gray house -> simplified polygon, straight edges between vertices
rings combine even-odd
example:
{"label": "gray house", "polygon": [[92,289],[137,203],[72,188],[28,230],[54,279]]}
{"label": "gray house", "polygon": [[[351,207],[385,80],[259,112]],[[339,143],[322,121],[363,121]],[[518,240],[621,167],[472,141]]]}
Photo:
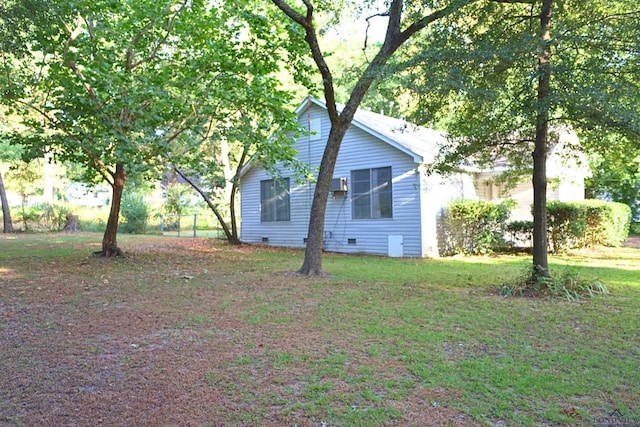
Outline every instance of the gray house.
{"label": "gray house", "polygon": [[[449,201],[460,199],[480,199],[475,185],[484,185],[473,181],[476,175],[486,180],[485,170],[447,176],[427,175],[425,166],[432,162],[440,144],[447,140],[442,132],[409,124],[404,121],[359,109],[343,140],[337,160],[325,218],[324,247],[327,251],[350,253],[365,253],[401,257],[438,256],[437,220]],[[285,169],[281,170],[281,179],[274,179],[255,163],[250,163],[241,173],[240,187],[241,201],[241,238],[243,242],[286,247],[305,247],[314,187],[313,182],[297,183],[291,172]],[[330,123],[324,102],[308,97],[297,109],[299,122],[311,132],[309,136],[300,137],[295,143],[299,160],[308,164],[312,170],[319,167],[330,128]]]}

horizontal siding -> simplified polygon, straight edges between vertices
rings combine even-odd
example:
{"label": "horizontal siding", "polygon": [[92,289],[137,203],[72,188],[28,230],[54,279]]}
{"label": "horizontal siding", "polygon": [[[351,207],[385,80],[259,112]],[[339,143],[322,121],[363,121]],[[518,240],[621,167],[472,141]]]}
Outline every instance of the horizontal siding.
{"label": "horizontal siding", "polygon": [[[290,221],[282,222],[260,222],[260,180],[272,179],[270,175],[258,168],[253,168],[241,178],[241,240],[246,243],[262,243],[264,237],[269,239],[268,244],[273,246],[296,247],[304,247],[304,240],[307,235],[311,204],[315,185],[299,185],[290,171],[280,165],[281,176],[290,178],[290,202],[291,212]],[[309,165],[310,170],[315,170],[319,167],[330,126],[322,110],[316,107],[299,117],[300,124],[308,129],[312,122],[316,123],[321,122],[320,134],[301,137],[296,142],[294,147],[298,153],[298,160]]]}
{"label": "horizontal siding", "polygon": [[[262,243],[264,238],[268,238],[271,246],[303,247],[306,234],[309,216],[308,199],[305,189],[295,184],[292,178],[290,182],[290,202],[291,212],[290,221],[268,222],[261,222],[260,215],[260,181],[272,178],[262,170],[255,168],[242,177],[241,188],[241,241],[248,243]],[[286,173],[282,174],[287,177]]]}
{"label": "horizontal siding", "polygon": [[[346,178],[351,188],[351,170],[385,167],[391,166],[393,179],[393,219],[351,220],[351,191],[344,195],[329,196],[325,220],[325,249],[329,251],[352,253],[366,253],[387,255],[388,235],[403,235],[404,256],[418,257],[423,256],[421,228],[420,195],[420,177],[416,170],[417,166],[411,157],[357,128],[352,125],[343,140],[333,176]],[[261,243],[263,238],[268,238],[271,246],[303,247],[306,238],[314,185],[297,185],[291,179],[291,221],[279,223],[260,223],[260,180],[271,178],[264,172],[255,167],[244,175],[241,182],[241,239],[248,243]],[[298,159],[309,164],[313,171],[319,167],[327,137],[330,130],[330,123],[324,111],[314,105],[300,117],[300,122],[306,126],[313,121],[322,118],[322,137],[319,141],[314,137],[302,137],[296,143]],[[283,169],[282,176],[287,177],[291,174]],[[349,239],[355,239],[356,244],[349,244]]]}
{"label": "horizontal siding", "polygon": [[[351,220],[351,191],[345,196],[338,196],[334,199],[330,197],[327,207],[325,226],[325,250],[350,253],[366,253],[386,255],[388,251],[388,235],[403,235],[404,256],[421,256],[421,249],[419,191],[419,177],[416,173],[416,165],[412,158],[357,128],[351,127],[345,136],[337,160],[333,177],[347,177],[349,186],[351,186],[351,170],[386,167],[390,166],[392,174],[393,219]],[[355,239],[356,244],[349,244],[349,239]]]}
{"label": "horizontal siding", "polygon": [[462,174],[456,174],[444,177],[440,175],[428,175],[424,172],[422,173],[421,188],[422,197],[421,200],[422,207],[421,211],[422,217],[422,252],[423,256],[438,256],[443,242],[439,241],[442,231],[442,215],[449,202],[462,199],[466,197],[470,197],[470,193],[473,189],[473,182],[470,176]]}

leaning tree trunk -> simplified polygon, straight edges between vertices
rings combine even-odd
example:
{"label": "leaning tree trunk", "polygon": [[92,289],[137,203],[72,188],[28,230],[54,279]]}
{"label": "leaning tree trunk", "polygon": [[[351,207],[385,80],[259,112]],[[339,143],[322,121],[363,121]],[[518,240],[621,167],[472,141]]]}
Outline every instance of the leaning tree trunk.
{"label": "leaning tree trunk", "polygon": [[181,177],[194,189],[198,192],[205,201],[214,214],[218,220],[229,243],[234,244],[240,243],[235,241],[234,240],[231,231],[227,225],[224,218],[220,212],[211,199],[196,183],[187,176],[177,167],[174,164],[173,167],[174,171]]}
{"label": "leaning tree trunk", "polygon": [[538,69],[539,73],[537,98],[538,107],[536,127],[535,146],[533,154],[533,215],[534,219],[533,238],[533,261],[532,282],[549,276],[547,249],[546,193],[547,189],[546,164],[548,137],[549,104],[551,68],[550,31],[553,0],[543,0],[541,15],[541,35],[543,48],[538,60]]}
{"label": "leaning tree trunk", "polygon": [[97,254],[106,257],[119,256],[123,256],[123,253],[117,244],[117,235],[120,209],[125,181],[126,181],[126,173],[122,164],[117,164],[112,187],[112,197],[110,211],[102,243],[102,251]]}
{"label": "leaning tree trunk", "polygon": [[5,189],[1,172],[0,174],[0,202],[2,206],[3,218],[3,233],[12,233],[13,231],[11,216]]}

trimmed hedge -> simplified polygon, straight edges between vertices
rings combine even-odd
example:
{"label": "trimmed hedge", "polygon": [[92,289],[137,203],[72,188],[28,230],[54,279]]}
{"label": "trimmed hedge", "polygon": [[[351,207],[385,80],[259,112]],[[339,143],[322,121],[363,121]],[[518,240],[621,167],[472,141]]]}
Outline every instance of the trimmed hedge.
{"label": "trimmed hedge", "polygon": [[587,226],[586,217],[586,210],[584,206],[577,202],[568,202],[552,201],[547,203],[546,211],[547,217],[548,242],[551,250],[555,253],[559,253],[565,251],[570,248],[581,246],[580,242],[584,235]]}
{"label": "trimmed hedge", "polygon": [[631,208],[626,204],[615,202],[606,202],[598,200],[585,200],[587,228],[585,234],[585,244],[588,246],[600,245],[611,246],[619,246],[625,241],[629,234],[631,219]]}
{"label": "trimmed hedge", "polygon": [[557,253],[571,248],[601,245],[608,246],[620,246],[629,234],[631,215],[631,210],[628,205],[621,203],[596,200],[586,200],[578,202],[565,202],[553,201],[547,203],[547,225],[549,233],[549,243],[553,251]]}
{"label": "trimmed hedge", "polygon": [[532,246],[533,228],[533,221],[527,220],[519,220],[517,221],[512,221],[506,224],[506,230],[510,237],[510,246]]}
{"label": "trimmed hedge", "polygon": [[[547,203],[547,226],[549,249],[556,253],[560,253],[569,249],[601,245],[606,246],[620,246],[628,236],[631,222],[631,209],[627,204],[594,200],[585,200],[577,202],[568,202],[552,201]],[[509,203],[496,204],[489,202],[462,200],[449,203],[444,216],[443,238],[444,242],[441,248],[441,254],[448,255],[457,253],[472,254],[486,254],[505,248],[504,235],[510,236],[512,244],[525,244],[530,242],[533,225],[532,221],[516,221],[507,223],[510,207]]]}
{"label": "trimmed hedge", "polygon": [[510,203],[503,203],[497,204],[489,202],[465,200],[449,202],[445,215],[444,231],[448,244],[444,251],[445,253],[484,254],[490,253],[504,246],[504,237],[506,229],[506,224],[510,211]]}

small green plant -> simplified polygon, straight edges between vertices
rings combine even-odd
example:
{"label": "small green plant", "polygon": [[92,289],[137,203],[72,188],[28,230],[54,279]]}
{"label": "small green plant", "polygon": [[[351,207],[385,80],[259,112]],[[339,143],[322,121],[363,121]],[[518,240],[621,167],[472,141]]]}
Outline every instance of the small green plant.
{"label": "small green plant", "polygon": [[166,199],[164,208],[166,213],[178,216],[182,215],[187,207],[189,206],[190,202],[191,187],[186,184],[170,184],[166,190]]}
{"label": "small green plant", "polygon": [[134,234],[142,234],[145,232],[148,215],[148,208],[141,195],[134,193],[128,193],[123,196],[121,208],[121,213],[125,221],[121,228],[123,232]]}
{"label": "small green plant", "polygon": [[15,218],[16,222],[21,222],[24,231],[58,231],[64,228],[66,220],[66,216],[69,211],[66,206],[58,204],[40,204],[27,207],[23,206],[21,211]]}
{"label": "small green plant", "polygon": [[502,285],[500,289],[500,294],[505,297],[516,296],[526,296],[546,298],[547,297],[565,299],[569,301],[575,301],[587,298],[593,298],[599,295],[608,295],[609,291],[605,284],[599,280],[586,280],[579,278],[576,274],[569,272],[565,272],[559,275],[552,275],[548,277],[539,276],[532,278],[531,270],[527,268],[514,282],[510,282]]}

